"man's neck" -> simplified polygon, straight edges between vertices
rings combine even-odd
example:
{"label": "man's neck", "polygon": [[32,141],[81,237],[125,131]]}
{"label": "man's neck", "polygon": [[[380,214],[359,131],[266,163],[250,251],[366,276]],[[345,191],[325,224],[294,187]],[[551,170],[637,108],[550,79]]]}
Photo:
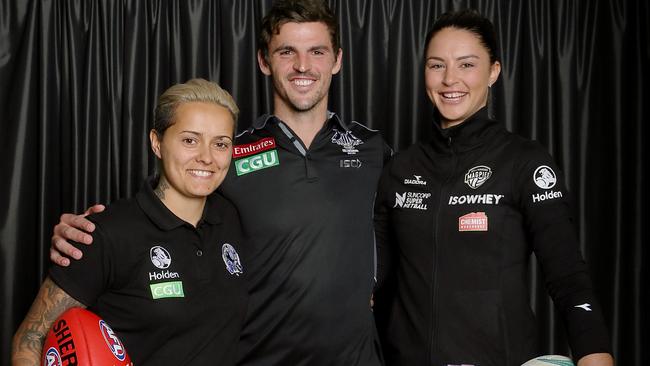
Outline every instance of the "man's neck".
{"label": "man's neck", "polygon": [[315,137],[322,128],[327,120],[327,104],[323,103],[308,111],[297,111],[283,106],[279,106],[276,102],[276,108],[274,108],[274,115],[284,122],[289,127],[293,130],[303,143],[308,150]]}

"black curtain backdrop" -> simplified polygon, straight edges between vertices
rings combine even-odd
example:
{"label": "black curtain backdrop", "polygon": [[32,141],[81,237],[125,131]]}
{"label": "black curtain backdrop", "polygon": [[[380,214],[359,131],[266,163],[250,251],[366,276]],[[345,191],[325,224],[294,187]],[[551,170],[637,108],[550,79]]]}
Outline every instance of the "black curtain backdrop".
{"label": "black curtain backdrop", "polygon": [[[625,2],[621,0],[485,1],[329,0],[340,21],[344,51],[342,72],[336,77],[331,90],[330,109],[379,130],[396,151],[430,135],[432,108],[423,91],[423,38],[434,19],[444,11],[468,7],[476,8],[495,22],[502,49],[502,75],[493,89],[491,112],[511,130],[544,144],[565,172],[574,200],[575,215],[583,249],[610,328],[617,365],[649,365],[649,339],[647,274],[648,208],[648,151],[642,140],[650,118],[648,85],[650,4],[643,0]],[[233,94],[242,109],[240,128],[248,127],[257,115],[271,110],[271,83],[257,69],[255,54],[258,23],[271,1],[105,0],[0,0],[0,203],[1,293],[0,350],[3,365],[9,363],[11,337],[27,310],[47,270],[51,231],[62,212],[80,212],[95,202],[107,203],[133,194],[154,165],[147,138],[156,97],[170,85],[197,76],[217,81]],[[540,353],[561,353],[568,350],[563,332],[536,266],[533,262],[531,273],[531,303],[539,319]]]}

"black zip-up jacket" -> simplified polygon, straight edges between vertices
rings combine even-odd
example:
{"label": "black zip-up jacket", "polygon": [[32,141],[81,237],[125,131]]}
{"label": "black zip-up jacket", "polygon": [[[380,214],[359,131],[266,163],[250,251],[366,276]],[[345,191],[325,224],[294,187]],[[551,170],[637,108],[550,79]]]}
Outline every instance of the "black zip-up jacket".
{"label": "black zip-up jacket", "polygon": [[[530,305],[527,273],[530,254],[534,252],[541,266],[548,291],[565,322],[574,359],[596,352],[609,352],[609,339],[578,244],[562,175],[550,156],[541,145],[508,132],[496,122],[488,119],[485,108],[461,124],[444,130],[438,127],[432,141],[415,145],[395,157],[384,170],[377,193],[375,215],[379,262],[379,281],[393,284],[393,295],[389,297],[382,335],[388,365],[455,365],[464,364],[486,366],[519,365],[538,355],[536,324]],[[387,307],[379,303],[377,312]]]}

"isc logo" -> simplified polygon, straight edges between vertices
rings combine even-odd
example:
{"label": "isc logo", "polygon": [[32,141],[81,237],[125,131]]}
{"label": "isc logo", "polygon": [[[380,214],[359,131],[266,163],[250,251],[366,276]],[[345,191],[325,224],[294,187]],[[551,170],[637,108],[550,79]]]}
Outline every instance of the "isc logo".
{"label": "isc logo", "polygon": [[361,160],[359,159],[344,159],[340,160],[340,167],[343,168],[360,168],[362,164]]}

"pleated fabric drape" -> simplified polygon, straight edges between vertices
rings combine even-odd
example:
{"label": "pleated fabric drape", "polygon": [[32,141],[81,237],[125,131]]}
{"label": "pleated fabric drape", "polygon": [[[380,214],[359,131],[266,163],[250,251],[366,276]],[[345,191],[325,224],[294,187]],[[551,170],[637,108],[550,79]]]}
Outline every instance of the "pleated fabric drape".
{"label": "pleated fabric drape", "polygon": [[[332,84],[330,108],[349,120],[354,119],[381,131],[396,151],[431,135],[432,108],[424,93],[423,68],[424,37],[433,20],[445,10],[473,7],[495,22],[501,46],[502,70],[500,79],[493,87],[489,110],[512,131],[540,141],[550,151],[565,172],[572,195],[583,253],[587,260],[611,330],[617,365],[650,365],[649,355],[641,349],[649,344],[647,265],[643,244],[648,242],[648,152],[642,141],[650,116],[650,93],[646,90],[650,60],[650,5],[644,1],[604,0],[585,1],[329,0],[342,26],[343,68]],[[272,109],[271,82],[258,71],[255,55],[258,23],[272,1],[202,0],[0,0],[0,250],[1,295],[0,348],[2,364],[9,364],[11,336],[25,314],[47,270],[51,231],[62,212],[80,212],[95,202],[105,203],[134,194],[143,178],[154,169],[147,136],[157,95],[170,85],[197,76],[217,81],[233,94],[241,109],[240,129],[248,127],[256,116]],[[530,275],[532,306],[538,316],[542,353],[566,352],[567,347],[562,326],[546,293],[540,270],[533,260]]]}

